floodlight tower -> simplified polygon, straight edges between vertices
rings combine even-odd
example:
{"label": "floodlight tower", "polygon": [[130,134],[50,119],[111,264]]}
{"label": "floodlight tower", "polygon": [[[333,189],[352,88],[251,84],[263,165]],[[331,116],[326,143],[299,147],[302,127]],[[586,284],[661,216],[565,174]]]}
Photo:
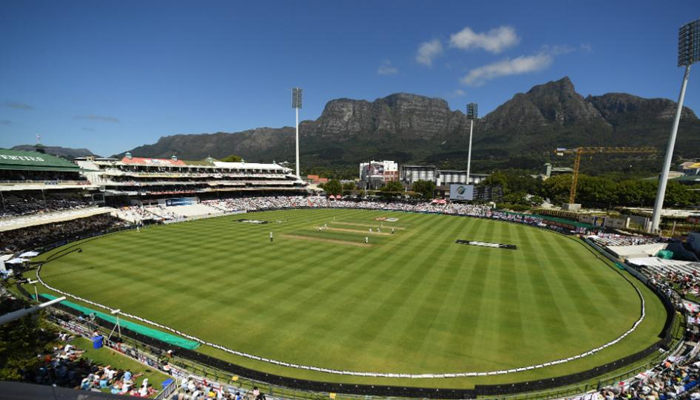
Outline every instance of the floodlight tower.
{"label": "floodlight tower", "polygon": [[650,233],[659,233],[659,227],[667,183],[674,150],[677,132],[682,111],[685,94],[691,65],[700,59],[700,20],[696,20],[683,26],[679,29],[678,52],[678,67],[685,66],[685,71],[674,121],[669,140],[657,192],[650,229]]}
{"label": "floodlight tower", "polygon": [[299,109],[302,108],[302,88],[292,88],[292,106],[296,112],[296,173],[297,179],[300,179],[300,167],[299,144]]}
{"label": "floodlight tower", "polygon": [[466,185],[470,184],[470,169],[471,163],[472,141],[474,122],[474,120],[478,118],[478,104],[474,103],[468,103],[467,106],[467,119],[470,120],[470,132],[469,139],[468,160],[466,180]]}

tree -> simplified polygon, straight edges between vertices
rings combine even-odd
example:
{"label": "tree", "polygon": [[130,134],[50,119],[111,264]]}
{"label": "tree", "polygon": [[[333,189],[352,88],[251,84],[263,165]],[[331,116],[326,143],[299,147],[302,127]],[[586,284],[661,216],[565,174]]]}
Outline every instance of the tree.
{"label": "tree", "polygon": [[529,173],[519,170],[506,170],[495,172],[481,182],[480,185],[491,186],[502,186],[504,195],[520,192],[533,195],[538,194],[541,190],[541,181],[532,177]]}
{"label": "tree", "polygon": [[352,191],[356,189],[356,184],[353,182],[347,182],[342,185],[342,188],[345,193],[346,192]]}
{"label": "tree", "polygon": [[434,192],[436,188],[436,184],[432,181],[419,180],[413,183],[413,191],[420,193],[424,199],[432,199],[434,196]]}
{"label": "tree", "polygon": [[[22,380],[26,372],[36,368],[41,364],[37,354],[41,354],[55,334],[47,324],[41,320],[41,313],[35,313],[0,326],[0,380]],[[23,308],[25,304],[21,301],[2,297],[0,304],[0,315]]]}
{"label": "tree", "polygon": [[387,192],[403,192],[404,190],[403,185],[398,181],[391,181],[387,183],[381,188],[382,191]]}
{"label": "tree", "polygon": [[535,207],[539,207],[540,206],[544,203],[544,199],[541,197],[537,195],[534,195],[529,198],[529,202],[531,206]]}
{"label": "tree", "polygon": [[669,181],[667,185],[666,190],[664,201],[664,207],[683,207],[691,205],[694,196],[691,191],[681,184],[673,181]]}
{"label": "tree", "polygon": [[572,175],[567,174],[563,175],[552,176],[542,183],[542,195],[554,204],[561,204],[568,201],[572,179]]}
{"label": "tree", "polygon": [[657,183],[652,180],[626,180],[618,183],[616,191],[618,197],[617,200],[617,204],[625,206],[636,206],[640,207],[645,206],[652,206],[655,200],[655,196],[657,188]]}
{"label": "tree", "polygon": [[240,162],[244,160],[239,156],[235,155],[230,155],[226,157],[225,157],[219,161],[226,162]]}
{"label": "tree", "polygon": [[576,203],[588,204],[600,207],[606,207],[610,208],[617,204],[617,183],[610,178],[598,177],[593,177],[585,175],[580,175],[578,181],[576,199]]}
{"label": "tree", "polygon": [[342,186],[339,180],[333,179],[327,182],[323,187],[326,193],[330,195],[338,195],[342,193]]}

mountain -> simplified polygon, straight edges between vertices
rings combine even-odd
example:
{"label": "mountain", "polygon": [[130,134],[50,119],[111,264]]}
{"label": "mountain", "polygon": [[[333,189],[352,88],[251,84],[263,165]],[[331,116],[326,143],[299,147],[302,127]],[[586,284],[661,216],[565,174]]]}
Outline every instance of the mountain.
{"label": "mountain", "polygon": [[[96,155],[89,150],[85,148],[68,148],[57,146],[43,146],[45,153],[58,156],[69,159],[73,159],[77,157],[90,156]],[[11,150],[30,151],[36,151],[37,146],[33,145],[19,145],[11,148]]]}
{"label": "mountain", "polygon": [[[551,158],[552,151],[558,147],[595,146],[657,146],[663,154],[677,103],[666,99],[646,99],[628,94],[618,93],[584,97],[575,91],[574,85],[567,76],[559,80],[536,86],[526,93],[518,94],[475,123],[473,157],[477,171],[503,167],[536,168]],[[403,93],[397,93],[371,102],[364,100],[338,99],[329,101],[320,117],[314,121],[303,121],[300,125],[302,167],[354,168],[358,162],[370,159],[389,159],[404,163],[433,163],[444,167],[463,168],[466,162],[469,122],[461,111],[452,111],[445,100]],[[237,133],[193,134],[161,137],[156,144],[140,146],[130,151],[134,156],[167,157],[176,154],[183,159],[199,159],[237,154],[250,161],[294,160],[294,129],[290,127],[277,128],[260,128]],[[692,110],[684,108],[675,153],[683,158],[700,157],[700,121]],[[661,165],[660,156],[652,160],[640,160],[638,165]],[[609,158],[614,161],[624,159],[619,156]],[[599,168],[606,163],[595,163]]]}

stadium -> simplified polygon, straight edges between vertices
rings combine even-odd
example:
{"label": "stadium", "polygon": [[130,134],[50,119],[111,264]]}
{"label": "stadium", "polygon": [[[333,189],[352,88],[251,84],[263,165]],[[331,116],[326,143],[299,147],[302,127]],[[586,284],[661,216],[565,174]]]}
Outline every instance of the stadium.
{"label": "stadium", "polygon": [[65,328],[86,323],[83,331],[104,330],[108,346],[150,347],[153,351],[174,354],[168,369],[176,376],[210,369],[217,378],[270,386],[269,390],[295,390],[353,395],[465,398],[590,387],[604,379],[638,372],[676,352],[689,352],[680,338],[684,329],[670,296],[649,280],[650,270],[623,263],[617,254],[646,246],[668,246],[660,240],[611,237],[593,225],[540,215],[500,211],[489,205],[452,202],[349,200],[313,194],[290,170],[275,164],[192,162],[175,159],[146,159],[126,155],[121,159],[77,159],[74,165],[42,153],[3,151],[4,174],[23,177],[4,190],[3,246],[16,258],[5,257],[6,266],[13,266],[34,282],[43,301],[67,297],[56,309],[56,321]]}
{"label": "stadium", "polygon": [[[449,2],[377,2],[326,2],[208,3],[204,8],[183,2],[73,4],[0,4],[0,35],[9,58],[1,65],[5,96],[0,103],[0,399],[74,400],[134,397],[162,400],[395,400],[399,399],[564,400],[700,400],[700,118],[684,103],[691,65],[700,60],[700,20],[679,25],[686,14],[654,3],[606,4],[604,13],[589,4],[539,7]],[[678,101],[668,100],[668,58],[677,51],[677,66],[686,68]],[[304,90],[310,95],[305,110],[316,119],[299,120]],[[609,50],[612,36],[624,51]]]}

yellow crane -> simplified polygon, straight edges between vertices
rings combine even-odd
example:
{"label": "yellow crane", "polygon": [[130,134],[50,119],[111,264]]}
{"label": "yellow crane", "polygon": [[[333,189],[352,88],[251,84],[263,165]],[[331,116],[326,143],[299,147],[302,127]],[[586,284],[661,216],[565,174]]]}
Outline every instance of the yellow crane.
{"label": "yellow crane", "polygon": [[657,153],[657,149],[653,147],[578,147],[573,149],[557,148],[554,153],[558,156],[563,156],[567,154],[574,154],[575,158],[573,171],[572,184],[570,191],[569,204],[574,204],[575,200],[581,158],[583,154],[615,154],[652,154]]}

